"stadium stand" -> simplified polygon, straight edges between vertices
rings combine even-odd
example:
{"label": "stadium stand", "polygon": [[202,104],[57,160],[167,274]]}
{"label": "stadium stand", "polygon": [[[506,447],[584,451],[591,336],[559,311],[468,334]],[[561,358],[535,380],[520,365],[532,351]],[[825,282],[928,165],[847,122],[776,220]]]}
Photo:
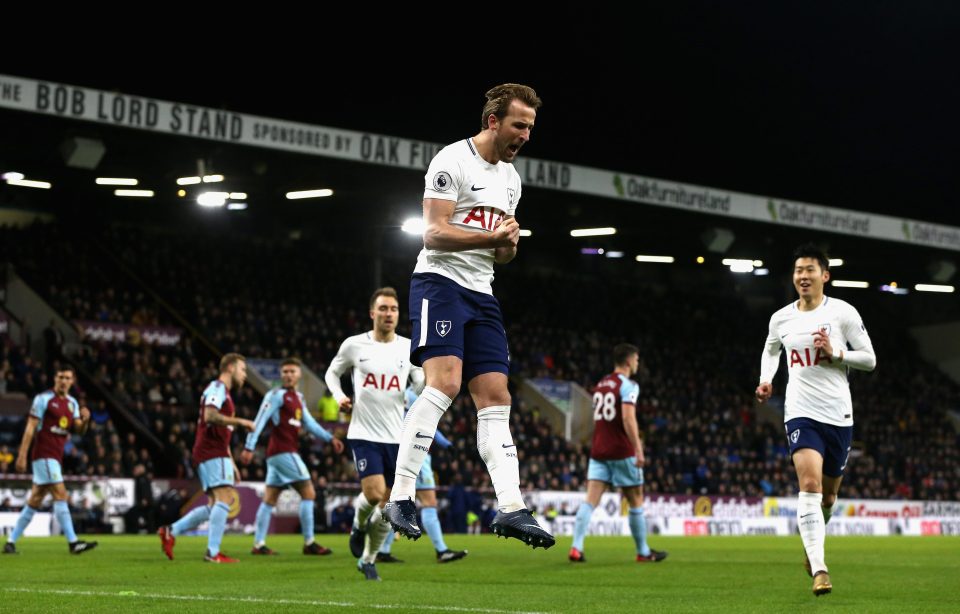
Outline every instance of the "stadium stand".
{"label": "stadium stand", "polygon": [[[186,331],[178,343],[163,348],[132,337],[122,342],[86,340],[71,356],[89,377],[82,382],[96,422],[91,431],[68,448],[66,472],[130,477],[141,463],[149,476],[193,477],[190,456],[200,391],[215,375],[216,353],[230,351],[261,357],[300,356],[312,370],[322,374],[343,338],[367,329],[366,303],[372,275],[364,263],[354,268],[336,265],[343,255],[314,248],[307,258],[296,242],[118,227],[75,234],[56,224],[39,224],[22,229],[0,228],[0,262],[8,262],[68,321],[84,320],[119,324],[177,326]],[[752,309],[736,291],[692,291],[663,284],[557,270],[546,273],[518,268],[500,273],[496,282],[509,328],[513,375],[573,381],[587,388],[609,370],[609,347],[626,339],[641,347],[639,411],[647,445],[649,491],[753,496],[790,494],[796,489],[780,424],[758,416],[752,396],[769,309]],[[907,334],[886,324],[894,317],[884,305],[864,297],[857,304],[872,331],[880,362],[877,377],[852,377],[857,416],[855,453],[844,482],[845,494],[850,497],[960,499],[958,437],[947,418],[960,389],[934,367],[921,361]],[[516,392],[512,426],[521,452],[522,484],[527,489],[579,490],[585,481],[587,446],[554,433],[538,409]],[[434,468],[442,485],[475,490],[489,487],[487,474],[476,453],[476,423],[468,396],[461,394],[439,427],[456,442],[449,450],[435,450]],[[1,339],[0,374],[5,390],[31,396],[49,386],[43,362],[10,337]],[[355,480],[350,458],[304,444],[303,455],[315,479],[327,485]],[[126,419],[114,415],[104,390],[162,443],[164,462],[156,462],[148,443]],[[386,261],[383,277],[404,292],[410,262]],[[241,416],[253,417],[260,398],[248,385],[235,399]],[[23,421],[4,420],[0,444],[14,451]],[[555,297],[558,286],[566,299],[541,303],[536,310],[513,296]],[[242,471],[245,479],[263,479],[264,467],[261,460]],[[66,259],[45,247],[56,243],[75,256]],[[604,294],[620,298],[598,302],[583,298]]]}

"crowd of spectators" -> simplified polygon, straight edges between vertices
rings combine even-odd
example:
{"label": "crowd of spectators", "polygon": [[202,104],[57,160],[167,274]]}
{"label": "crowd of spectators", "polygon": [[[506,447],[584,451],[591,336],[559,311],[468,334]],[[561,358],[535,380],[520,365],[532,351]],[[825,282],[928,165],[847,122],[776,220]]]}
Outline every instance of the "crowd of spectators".
{"label": "crowd of spectators", "polygon": [[[178,326],[185,332],[177,344],[164,347],[133,337],[122,342],[86,340],[75,357],[90,376],[87,401],[94,413],[94,429],[70,444],[65,470],[85,475],[134,476],[140,466],[145,476],[193,477],[191,454],[201,390],[216,374],[216,353],[235,351],[254,357],[300,356],[311,370],[322,375],[344,337],[367,330],[368,272],[364,267],[319,266],[295,241],[253,240],[242,236],[204,237],[138,229],[106,229],[94,240],[77,241],[57,225],[40,225],[21,230],[0,229],[0,261],[9,260],[67,321],[91,320],[121,324]],[[646,487],[653,492],[753,496],[792,494],[797,489],[782,430],[770,408],[758,408],[752,398],[768,317],[779,303],[753,309],[735,292],[705,295],[702,291],[557,271],[548,274],[508,268],[499,271],[496,286],[508,327],[513,375],[572,381],[587,389],[610,370],[610,347],[627,340],[641,349],[639,414],[647,451]],[[851,379],[857,420],[854,455],[846,473],[843,494],[850,497],[960,499],[958,438],[946,415],[956,404],[958,386],[923,360],[893,318],[866,302],[861,308],[877,349],[879,364],[876,374],[854,374]],[[554,433],[539,409],[514,389],[513,428],[520,456],[524,489],[581,490],[584,485],[589,446]],[[439,426],[455,443],[450,450],[434,450],[438,482],[454,496],[490,487],[487,472],[476,451],[476,422],[470,396],[460,395]],[[50,386],[45,366],[12,340],[0,337],[0,386],[30,395]],[[350,458],[305,439],[301,451],[315,481],[322,487],[356,481]],[[161,442],[163,463],[131,424],[117,431],[111,398]],[[233,395],[240,415],[252,419],[260,400],[249,385]],[[410,263],[386,261],[383,274],[403,291]],[[241,470],[243,479],[262,480],[266,472],[261,458]],[[42,247],[53,242],[68,245],[74,257],[65,261]],[[19,443],[8,420],[0,440],[10,450]],[[775,383],[782,404],[784,368]],[[458,505],[477,510],[466,494]],[[552,297],[534,304],[527,297]],[[345,425],[327,424],[344,434]]]}

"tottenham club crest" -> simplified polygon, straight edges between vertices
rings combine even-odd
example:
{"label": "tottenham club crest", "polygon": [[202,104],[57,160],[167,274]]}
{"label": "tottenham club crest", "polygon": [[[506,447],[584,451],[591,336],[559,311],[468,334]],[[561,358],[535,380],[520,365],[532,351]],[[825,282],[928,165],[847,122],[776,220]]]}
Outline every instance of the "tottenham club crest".
{"label": "tottenham club crest", "polygon": [[432,183],[434,190],[440,192],[444,192],[449,191],[452,187],[452,179],[449,173],[445,171],[439,171],[434,175]]}
{"label": "tottenham club crest", "polygon": [[800,429],[796,430],[790,434],[790,439],[795,445],[798,441],[800,432]]}
{"label": "tottenham club crest", "polygon": [[445,320],[438,320],[435,324],[436,331],[441,337],[445,337],[449,333],[452,328],[452,324],[451,321]]}
{"label": "tottenham club crest", "polygon": [[827,336],[829,336],[831,332],[831,324],[829,323],[824,323],[826,324],[821,324],[818,328],[818,330],[823,330]]}
{"label": "tottenham club crest", "polygon": [[366,469],[367,463],[367,459],[363,458],[364,459],[359,459],[357,462],[357,466],[359,471],[362,472]]}

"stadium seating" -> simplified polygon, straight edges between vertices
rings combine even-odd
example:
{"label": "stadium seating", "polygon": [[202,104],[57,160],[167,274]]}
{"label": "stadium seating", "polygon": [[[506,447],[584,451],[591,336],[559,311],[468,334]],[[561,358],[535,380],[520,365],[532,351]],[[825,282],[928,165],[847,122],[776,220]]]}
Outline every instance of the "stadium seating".
{"label": "stadium seating", "polygon": [[[142,343],[88,342],[78,358],[88,371],[163,442],[176,476],[192,477],[190,456],[200,390],[215,374],[215,355],[202,345],[206,339],[219,351],[266,357],[298,355],[315,371],[322,374],[343,338],[367,329],[368,270],[335,266],[337,254],[286,242],[118,228],[78,238],[56,225],[38,225],[20,230],[0,229],[0,261],[7,260],[67,319],[182,326],[189,330],[177,346],[162,348]],[[610,347],[626,339],[641,348],[639,413],[648,453],[647,484],[651,491],[763,496],[791,494],[797,488],[779,424],[759,418],[752,397],[769,310],[749,309],[738,292],[712,293],[560,271],[546,273],[502,268],[495,284],[508,324],[513,374],[569,380],[588,387],[610,369]],[[960,499],[958,437],[945,418],[959,387],[918,357],[905,333],[885,321],[891,318],[865,294],[857,305],[871,329],[880,364],[876,375],[856,374],[851,378],[857,420],[855,453],[843,485],[847,497]],[[522,484],[527,489],[581,490],[585,479],[588,448],[552,432],[535,408],[516,393],[512,423],[521,454]],[[476,452],[474,411],[468,397],[461,394],[439,426],[456,443],[452,449],[435,451],[434,468],[442,485],[488,488],[488,475]],[[76,445],[67,469],[90,475],[129,475],[136,461],[150,460],[148,451],[128,429],[116,429],[108,418]],[[43,367],[8,339],[0,363],[8,389],[33,394],[47,386]],[[304,455],[310,469],[330,483],[349,482],[355,478],[348,456],[336,457],[305,440]],[[403,293],[411,262],[387,260],[382,274]],[[252,418],[260,401],[248,386],[236,399],[240,415]],[[534,310],[523,296],[555,296],[558,286],[568,298]],[[42,247],[54,242],[68,245],[77,258],[61,259]],[[262,479],[265,469],[261,461],[244,470],[245,478]],[[583,299],[601,294],[611,298],[600,302]],[[782,369],[775,386],[783,393]],[[91,398],[91,407],[102,407],[103,400]]]}

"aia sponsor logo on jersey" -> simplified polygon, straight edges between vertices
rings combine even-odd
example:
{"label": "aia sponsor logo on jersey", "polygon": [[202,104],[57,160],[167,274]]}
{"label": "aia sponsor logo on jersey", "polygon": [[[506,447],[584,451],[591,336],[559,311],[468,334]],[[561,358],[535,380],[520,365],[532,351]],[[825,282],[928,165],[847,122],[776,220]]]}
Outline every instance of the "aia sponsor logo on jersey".
{"label": "aia sponsor logo on jersey", "polygon": [[379,381],[377,374],[368,373],[363,383],[363,388],[371,387],[375,389],[388,391],[393,390],[401,391],[399,377],[396,375],[391,376],[388,381],[386,375],[382,374],[379,375]]}
{"label": "aia sponsor logo on jersey", "polygon": [[789,367],[792,368],[796,365],[803,367],[816,366],[823,362],[832,363],[832,358],[821,349],[808,347],[801,352],[796,349],[791,350],[790,357]]}
{"label": "aia sponsor logo on jersey", "polygon": [[488,231],[494,230],[503,219],[503,213],[501,209],[495,207],[485,206],[476,206],[464,217],[463,224],[474,227],[478,227]]}

